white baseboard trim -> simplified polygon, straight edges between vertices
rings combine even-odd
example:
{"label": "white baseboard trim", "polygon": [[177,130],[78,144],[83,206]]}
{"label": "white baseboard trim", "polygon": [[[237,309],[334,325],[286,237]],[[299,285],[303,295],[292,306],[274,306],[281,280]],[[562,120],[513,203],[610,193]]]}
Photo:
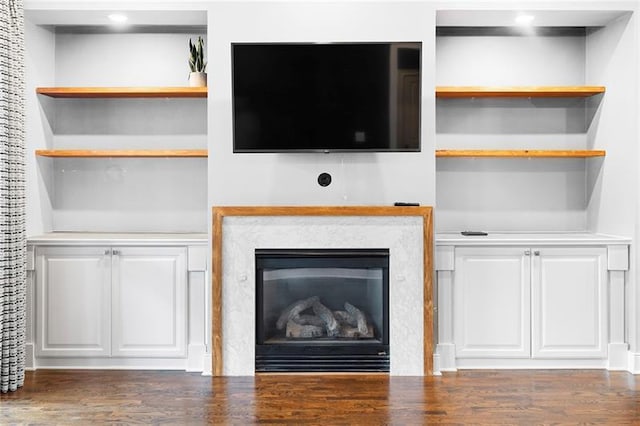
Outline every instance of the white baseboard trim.
{"label": "white baseboard trim", "polygon": [[206,346],[203,344],[189,344],[187,350],[188,350],[187,365],[186,372],[202,372],[204,368],[205,363],[204,359],[206,351]]}
{"label": "white baseboard trim", "polygon": [[436,376],[440,376],[442,375],[440,369],[440,357],[438,354],[434,354],[433,357],[433,375]]}
{"label": "white baseboard trim", "polygon": [[450,372],[453,371],[457,371],[455,352],[455,344],[451,343],[441,343],[436,346],[436,354],[439,358],[439,372],[446,371]]}
{"label": "white baseboard trim", "polygon": [[437,345],[434,355],[434,375],[440,375],[444,372],[455,372],[461,369],[606,369],[610,371],[627,371],[633,374],[640,374],[640,354],[629,351],[627,343],[613,343],[608,345],[608,357],[604,359],[512,359],[466,358],[456,359],[455,352],[455,344],[449,343],[442,343]]}
{"label": "white baseboard trim", "polygon": [[93,369],[122,370],[179,370],[186,371],[188,361],[184,358],[112,358],[86,357],[88,358],[72,357],[67,358],[59,357],[40,357],[35,360],[35,369],[45,368],[46,369]]}
{"label": "white baseboard trim", "polygon": [[629,363],[628,351],[629,353],[629,347],[627,343],[609,343],[608,346],[608,364],[607,369],[611,371],[627,371]]}
{"label": "white baseboard trim", "polygon": [[35,365],[35,348],[33,343],[26,343],[25,346],[25,368],[26,370],[30,370],[32,371],[36,369]]}
{"label": "white baseboard trim", "polygon": [[203,376],[211,376],[213,375],[212,368],[212,357],[211,353],[205,353],[203,357],[203,364],[204,362],[202,373]]}
{"label": "white baseboard trim", "polygon": [[635,375],[640,374],[640,353],[636,353],[629,351],[628,354],[628,366],[627,371]]}
{"label": "white baseboard trim", "polygon": [[526,358],[520,359],[515,358],[511,359],[497,358],[493,359],[485,358],[463,358],[457,360],[456,368],[461,369],[607,369],[608,365],[607,359],[530,359]]}

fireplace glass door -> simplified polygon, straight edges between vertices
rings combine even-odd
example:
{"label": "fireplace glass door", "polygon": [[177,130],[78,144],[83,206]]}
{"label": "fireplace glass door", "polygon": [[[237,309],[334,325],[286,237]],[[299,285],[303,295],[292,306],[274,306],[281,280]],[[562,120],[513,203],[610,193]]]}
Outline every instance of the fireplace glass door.
{"label": "fireplace glass door", "polygon": [[389,365],[388,322],[388,297],[389,253],[387,249],[257,249],[256,254],[256,371],[388,371]]}

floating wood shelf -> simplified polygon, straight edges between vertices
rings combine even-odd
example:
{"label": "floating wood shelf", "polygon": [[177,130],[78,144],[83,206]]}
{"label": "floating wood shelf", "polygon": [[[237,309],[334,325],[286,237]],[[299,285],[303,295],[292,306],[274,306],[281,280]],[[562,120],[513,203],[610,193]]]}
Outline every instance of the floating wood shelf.
{"label": "floating wood shelf", "polygon": [[36,150],[36,155],[47,157],[72,158],[100,158],[117,157],[146,158],[169,157],[195,157],[206,158],[208,155],[208,151],[204,149],[202,150],[65,150],[56,149],[52,150]]}
{"label": "floating wood shelf", "polygon": [[584,97],[588,97],[604,93],[606,88],[602,86],[518,86],[502,87],[480,86],[437,86],[435,92],[437,98],[458,98],[481,97]]}
{"label": "floating wood shelf", "polygon": [[207,87],[40,87],[36,89],[36,93],[47,96],[57,98],[206,98],[208,92]]}
{"label": "floating wood shelf", "polygon": [[607,151],[601,150],[436,150],[436,157],[441,158],[483,157],[506,158],[575,158],[604,157]]}

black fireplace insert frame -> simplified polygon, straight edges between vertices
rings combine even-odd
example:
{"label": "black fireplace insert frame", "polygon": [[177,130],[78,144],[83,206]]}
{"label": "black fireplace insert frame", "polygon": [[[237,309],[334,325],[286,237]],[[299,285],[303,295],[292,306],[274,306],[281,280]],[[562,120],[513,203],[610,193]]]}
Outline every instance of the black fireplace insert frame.
{"label": "black fireplace insert frame", "polygon": [[[255,249],[256,263],[256,308],[255,312],[256,346],[256,357],[255,368],[256,372],[388,372],[390,360],[389,337],[389,249],[382,248],[364,249]],[[315,339],[279,344],[265,343],[264,329],[259,322],[263,315],[263,294],[262,271],[266,268],[276,268],[313,267],[317,265],[326,265],[326,259],[331,259],[332,267],[365,268],[382,269],[382,325],[378,338],[357,340],[347,339],[343,341]]]}

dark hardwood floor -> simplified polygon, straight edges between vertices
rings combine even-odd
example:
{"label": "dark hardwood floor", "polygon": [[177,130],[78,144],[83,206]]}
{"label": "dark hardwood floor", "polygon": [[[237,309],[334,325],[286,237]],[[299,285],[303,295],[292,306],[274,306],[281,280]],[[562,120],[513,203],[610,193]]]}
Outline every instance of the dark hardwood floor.
{"label": "dark hardwood floor", "polygon": [[571,424],[582,423],[619,425],[640,423],[640,377],[622,372],[609,372],[598,370],[572,371],[466,371],[445,374],[441,377],[390,377],[382,375],[263,375],[255,377],[212,378],[185,372],[144,371],[40,370],[27,373],[24,387],[17,392],[0,395],[0,424],[102,424],[106,423],[179,424],[347,424],[351,425],[456,423],[461,424]]}

